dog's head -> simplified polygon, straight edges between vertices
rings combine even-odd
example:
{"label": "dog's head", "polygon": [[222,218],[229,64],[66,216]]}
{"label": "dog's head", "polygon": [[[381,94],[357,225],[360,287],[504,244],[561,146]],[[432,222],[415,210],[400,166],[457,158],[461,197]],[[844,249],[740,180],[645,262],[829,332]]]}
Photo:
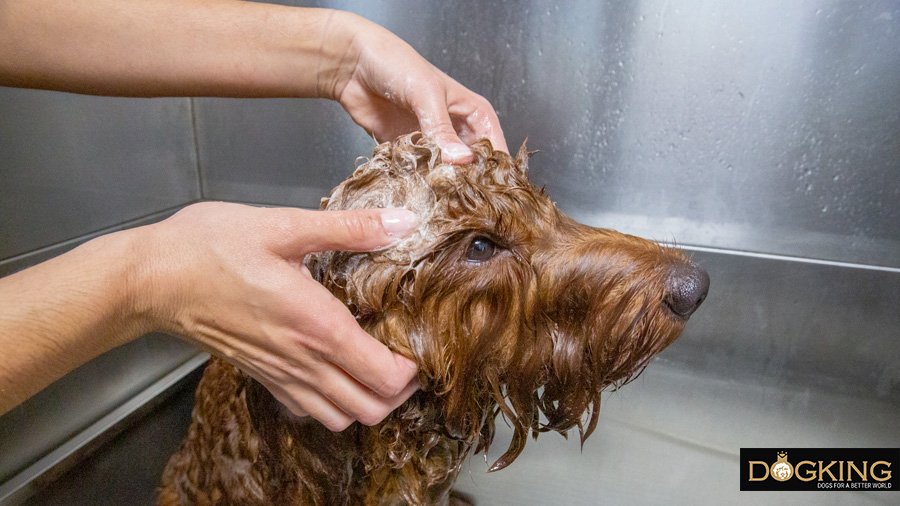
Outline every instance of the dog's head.
{"label": "dog's head", "polygon": [[494,150],[486,139],[474,144],[475,162],[461,166],[442,165],[439,147],[426,137],[415,133],[377,147],[372,159],[363,164],[322,203],[322,209],[405,208],[418,213],[419,230],[395,246],[373,253],[329,252],[311,256],[306,263],[316,278],[348,305],[366,331],[418,363],[423,389],[442,399],[440,416],[447,434],[485,446],[490,443],[497,410],[514,424],[515,434],[510,448],[491,469],[504,468],[521,452],[530,431],[565,431],[577,425],[583,441],[596,426],[601,391],[619,387],[640,373],[652,357],[675,340],[708,291],[708,276],[675,249],[613,231],[581,225],[559,211],[542,192],[529,183],[527,173],[528,153],[523,146],[516,157]]}

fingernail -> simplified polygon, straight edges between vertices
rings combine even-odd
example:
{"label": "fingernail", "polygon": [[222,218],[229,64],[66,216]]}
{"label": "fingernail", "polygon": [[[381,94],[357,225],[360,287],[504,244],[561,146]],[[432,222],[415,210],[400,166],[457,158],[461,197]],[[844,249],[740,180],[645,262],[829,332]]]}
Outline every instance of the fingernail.
{"label": "fingernail", "polygon": [[382,222],[383,227],[388,236],[395,237],[406,237],[418,226],[418,219],[414,212],[403,209],[390,209],[382,212],[380,217]]}
{"label": "fingernail", "polygon": [[442,148],[442,154],[445,162],[461,162],[466,161],[473,156],[471,149],[466,145],[459,143],[450,143]]}

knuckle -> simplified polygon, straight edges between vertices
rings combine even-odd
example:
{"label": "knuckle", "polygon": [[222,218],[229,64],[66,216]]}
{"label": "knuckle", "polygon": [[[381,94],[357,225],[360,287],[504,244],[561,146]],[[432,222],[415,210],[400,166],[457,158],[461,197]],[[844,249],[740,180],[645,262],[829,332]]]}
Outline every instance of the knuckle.
{"label": "knuckle", "polygon": [[417,85],[419,89],[427,90],[429,93],[436,94],[441,94],[446,93],[447,86],[444,77],[435,69],[431,69],[431,72],[426,72],[421,75]]}
{"label": "knuckle", "polygon": [[302,418],[310,415],[298,405],[293,403],[285,404],[285,405],[291,413],[298,418]]}
{"label": "knuckle", "polygon": [[326,313],[330,315],[330,320],[322,324],[328,326],[326,331],[327,339],[325,351],[333,355],[346,352],[352,341],[351,336],[358,331],[358,325],[352,317],[344,318],[346,312],[349,312],[344,305],[335,299],[334,303],[330,303]]}
{"label": "knuckle", "polygon": [[374,392],[382,397],[391,398],[400,394],[406,386],[406,383],[402,377],[394,375],[386,378],[384,381]]}
{"label": "knuckle", "polygon": [[365,246],[378,229],[376,221],[374,217],[371,213],[357,212],[349,212],[344,215],[341,220],[341,225],[349,242],[361,246]]}
{"label": "knuckle", "polygon": [[428,80],[428,85],[435,94],[443,99],[443,101],[446,101],[446,97],[448,90],[445,82],[442,77],[437,75],[432,75]]}
{"label": "knuckle", "polygon": [[349,427],[354,421],[346,417],[331,417],[319,420],[327,429],[333,432],[341,432]]}
{"label": "knuckle", "polygon": [[385,409],[371,409],[360,413],[357,417],[357,420],[362,424],[368,426],[373,426],[379,423],[386,417],[389,412]]}
{"label": "knuckle", "polygon": [[[334,298],[330,298],[319,302],[314,315],[310,316],[306,323],[307,327],[304,332],[298,333],[294,340],[300,346],[320,359],[332,359],[345,351],[349,341],[349,334],[353,329],[346,320],[345,316],[349,316],[349,312],[341,302]],[[356,321],[350,316],[354,325]]]}
{"label": "knuckle", "polygon": [[489,101],[483,96],[479,94],[473,92],[470,99],[476,109],[484,109],[488,110],[493,111],[493,107]]}

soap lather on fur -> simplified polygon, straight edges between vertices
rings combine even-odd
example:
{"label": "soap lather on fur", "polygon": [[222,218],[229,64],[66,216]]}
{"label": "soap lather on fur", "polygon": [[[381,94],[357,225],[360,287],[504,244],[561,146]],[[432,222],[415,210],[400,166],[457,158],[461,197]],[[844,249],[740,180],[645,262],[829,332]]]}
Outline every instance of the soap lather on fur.
{"label": "soap lather on fur", "polygon": [[262,386],[224,361],[213,358],[201,381],[189,434],[163,474],[159,505],[426,505],[467,504],[466,500],[450,491],[466,456],[484,451],[493,443],[496,418],[511,424],[515,432],[507,450],[489,469],[498,470],[510,465],[523,450],[529,435],[578,428],[583,443],[597,426],[601,392],[621,387],[641,372],[653,356],[674,341],[707,294],[709,276],[676,249],[614,231],[586,226],[567,217],[527,179],[528,152],[523,145],[516,157],[494,150],[486,139],[474,144],[475,162],[462,166],[442,165],[439,147],[428,137],[413,133],[377,147],[373,156],[323,200],[321,209],[408,208],[419,215],[420,229],[395,246],[371,253],[331,252],[310,255],[305,262],[310,272],[354,313],[362,327],[393,350],[417,361],[422,389],[379,424],[370,427],[357,423],[340,433],[332,433],[313,420],[292,418]]}

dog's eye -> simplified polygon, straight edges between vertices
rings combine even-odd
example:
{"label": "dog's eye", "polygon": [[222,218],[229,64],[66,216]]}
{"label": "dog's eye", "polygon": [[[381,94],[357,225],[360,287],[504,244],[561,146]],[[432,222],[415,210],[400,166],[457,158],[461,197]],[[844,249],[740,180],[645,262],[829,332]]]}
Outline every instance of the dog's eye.
{"label": "dog's eye", "polygon": [[496,249],[496,245],[489,239],[485,237],[476,237],[470,244],[467,250],[466,255],[467,260],[473,262],[483,262],[489,260],[494,256]]}

